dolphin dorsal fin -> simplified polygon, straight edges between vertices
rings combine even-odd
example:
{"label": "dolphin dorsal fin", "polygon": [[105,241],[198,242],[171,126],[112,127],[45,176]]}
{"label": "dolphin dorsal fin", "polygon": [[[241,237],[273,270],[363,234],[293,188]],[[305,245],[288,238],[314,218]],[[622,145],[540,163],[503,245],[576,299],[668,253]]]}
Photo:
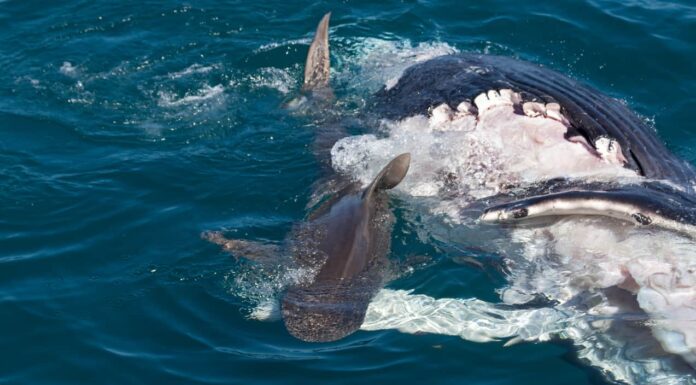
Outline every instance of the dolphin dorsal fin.
{"label": "dolphin dorsal fin", "polygon": [[401,182],[408,172],[411,158],[410,153],[403,153],[393,159],[380,171],[369,186],[365,190],[363,194],[363,199],[370,197],[376,191],[394,188]]}
{"label": "dolphin dorsal fin", "polygon": [[311,91],[324,88],[328,88],[329,84],[330,63],[328,33],[329,21],[331,14],[330,12],[325,14],[319,23],[313,40],[310,46],[306,61],[302,91]]}

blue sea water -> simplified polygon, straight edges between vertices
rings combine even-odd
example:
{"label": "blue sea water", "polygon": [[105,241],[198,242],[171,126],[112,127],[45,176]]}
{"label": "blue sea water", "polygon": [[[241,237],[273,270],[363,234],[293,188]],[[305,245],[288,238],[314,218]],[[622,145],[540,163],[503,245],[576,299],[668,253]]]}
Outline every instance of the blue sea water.
{"label": "blue sea water", "polygon": [[[309,344],[291,338],[280,323],[248,319],[253,304],[280,284],[273,272],[243,270],[235,260],[199,238],[202,231],[223,228],[239,237],[281,243],[294,222],[301,220],[321,170],[312,152],[313,123],[280,107],[299,90],[306,49],[317,22],[326,11],[333,11],[331,32],[333,84],[345,115],[357,114],[387,79],[419,57],[458,51],[483,52],[517,57],[553,68],[620,99],[651,122],[660,137],[681,157],[696,163],[696,96],[696,5],[690,1],[379,1],[310,2],[168,1],[64,1],[0,0],[0,365],[0,383],[15,384],[178,384],[265,383],[600,384],[608,382],[602,372],[578,362],[572,345],[560,342],[503,346],[503,342],[480,344],[449,336],[404,334],[394,330],[358,333],[331,344]],[[428,252],[435,261],[389,284],[391,288],[410,289],[437,297],[480,298],[495,302],[505,277],[459,262],[449,254],[415,240],[416,227],[403,216],[396,201],[398,223],[394,236],[394,258]]]}

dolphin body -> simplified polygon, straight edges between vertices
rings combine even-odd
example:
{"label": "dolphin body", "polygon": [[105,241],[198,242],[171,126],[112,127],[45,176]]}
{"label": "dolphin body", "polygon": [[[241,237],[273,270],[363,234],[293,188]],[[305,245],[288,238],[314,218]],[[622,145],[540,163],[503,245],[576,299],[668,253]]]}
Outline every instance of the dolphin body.
{"label": "dolphin body", "polygon": [[410,154],[402,154],[393,159],[375,178],[369,186],[363,189],[359,183],[352,183],[338,193],[336,197],[323,205],[310,215],[309,221],[299,226],[294,235],[293,255],[300,265],[316,269],[317,273],[309,282],[289,287],[283,298],[281,306],[283,320],[288,331],[294,336],[305,341],[324,342],[340,339],[359,329],[363,322],[370,300],[382,286],[388,262],[386,256],[389,251],[394,217],[388,209],[388,200],[383,191],[397,186],[409,170]]}
{"label": "dolphin body", "polygon": [[[298,339],[310,342],[328,342],[343,338],[359,329],[363,322],[370,301],[382,286],[386,275],[394,217],[389,210],[388,197],[384,192],[399,184],[408,172],[411,155],[404,153],[395,157],[378,173],[366,188],[335,173],[326,177],[325,184],[342,187],[308,216],[307,220],[296,225],[289,237],[290,250],[294,264],[311,277],[287,288],[281,300],[282,319],[289,333]],[[292,100],[286,107],[293,109],[301,109],[311,115],[329,107],[334,95],[329,84],[329,55],[328,36],[329,12],[320,21],[306,60],[305,76],[300,96]],[[204,232],[203,238],[220,246],[227,252],[236,256],[264,263],[277,263],[279,256],[283,251],[276,247],[243,240],[225,238],[221,232]],[[326,164],[329,149],[344,132],[336,122],[324,121],[315,139],[314,149],[319,160]]]}
{"label": "dolphin body", "polygon": [[[365,188],[358,182],[349,183],[309,215],[307,220],[295,226],[289,237],[290,253],[295,266],[309,273],[309,277],[287,288],[281,300],[281,315],[287,331],[296,338],[309,342],[330,342],[346,337],[359,329],[363,322],[370,301],[383,285],[388,268],[388,258],[394,217],[389,208],[388,196],[384,192],[399,184],[406,174],[410,163],[410,155],[406,153],[398,156],[384,167],[369,186]],[[203,238],[222,247],[227,252],[235,256],[266,264],[277,262],[283,251],[276,247],[243,240],[225,238],[221,232],[203,232]]]}

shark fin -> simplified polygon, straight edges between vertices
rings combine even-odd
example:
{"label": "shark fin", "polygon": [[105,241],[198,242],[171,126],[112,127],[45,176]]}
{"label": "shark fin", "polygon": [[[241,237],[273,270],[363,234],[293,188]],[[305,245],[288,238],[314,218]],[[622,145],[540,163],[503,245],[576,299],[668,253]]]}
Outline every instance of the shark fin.
{"label": "shark fin", "polygon": [[319,23],[313,40],[310,46],[306,61],[302,91],[312,91],[325,89],[329,88],[330,62],[328,35],[329,20],[332,13],[325,14]]}
{"label": "shark fin", "polygon": [[376,191],[394,188],[401,182],[408,172],[411,158],[410,153],[404,153],[399,155],[393,159],[377,174],[372,183],[368,186],[363,194],[363,199],[371,196]]}

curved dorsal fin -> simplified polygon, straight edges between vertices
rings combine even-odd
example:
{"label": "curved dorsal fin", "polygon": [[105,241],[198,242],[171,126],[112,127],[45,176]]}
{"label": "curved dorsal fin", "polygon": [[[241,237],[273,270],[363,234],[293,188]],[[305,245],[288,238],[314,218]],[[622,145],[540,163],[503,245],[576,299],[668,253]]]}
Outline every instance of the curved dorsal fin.
{"label": "curved dorsal fin", "polygon": [[324,88],[328,88],[329,83],[330,63],[328,34],[329,21],[331,14],[330,12],[325,14],[319,23],[313,40],[310,46],[306,61],[302,91],[310,91]]}
{"label": "curved dorsal fin", "polygon": [[401,182],[408,172],[411,158],[410,153],[403,153],[393,159],[380,171],[369,186],[365,190],[363,194],[363,199],[369,198],[376,191],[394,188]]}

